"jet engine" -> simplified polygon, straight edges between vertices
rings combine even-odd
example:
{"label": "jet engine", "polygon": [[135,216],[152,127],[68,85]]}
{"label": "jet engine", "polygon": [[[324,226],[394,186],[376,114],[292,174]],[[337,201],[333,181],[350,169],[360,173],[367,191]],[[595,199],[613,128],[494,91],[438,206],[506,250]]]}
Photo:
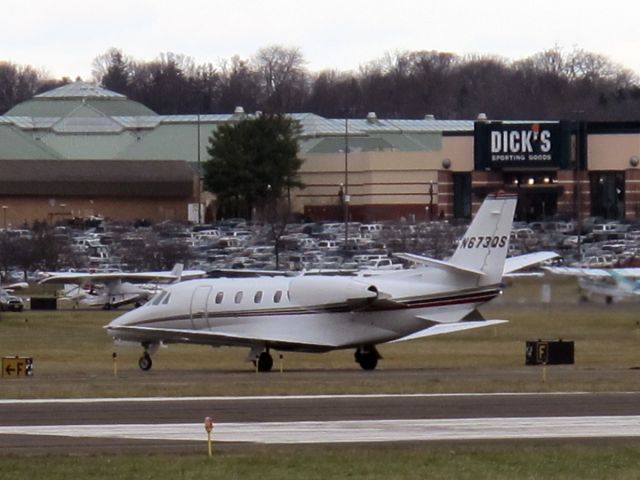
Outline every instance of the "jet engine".
{"label": "jet engine", "polygon": [[354,307],[373,302],[378,296],[378,289],[374,286],[348,277],[310,276],[302,276],[292,279],[289,289],[290,297],[292,303],[305,306],[352,304]]}

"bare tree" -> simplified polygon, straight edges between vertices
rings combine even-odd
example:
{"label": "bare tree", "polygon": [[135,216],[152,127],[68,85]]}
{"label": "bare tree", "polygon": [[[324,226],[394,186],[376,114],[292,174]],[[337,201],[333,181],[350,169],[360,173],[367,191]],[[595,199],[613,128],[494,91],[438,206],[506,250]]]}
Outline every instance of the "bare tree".
{"label": "bare tree", "polygon": [[259,50],[253,58],[253,64],[265,96],[264,103],[271,112],[281,112],[294,111],[301,105],[307,89],[307,81],[308,75],[304,66],[306,62],[299,48],[294,47],[288,48],[275,45]]}

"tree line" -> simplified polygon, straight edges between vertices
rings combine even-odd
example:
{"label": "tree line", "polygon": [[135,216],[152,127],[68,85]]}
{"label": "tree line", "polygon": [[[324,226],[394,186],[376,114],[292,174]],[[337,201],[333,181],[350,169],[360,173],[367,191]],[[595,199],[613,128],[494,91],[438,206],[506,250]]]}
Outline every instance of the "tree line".
{"label": "tree line", "polygon": [[[271,113],[312,112],[329,118],[362,117],[372,110],[381,118],[422,118],[427,113],[442,119],[473,119],[481,112],[494,119],[532,119],[637,120],[640,103],[640,81],[637,75],[603,55],[576,48],[568,51],[556,46],[523,59],[513,60],[491,55],[464,55],[435,51],[413,51],[388,53],[377,60],[363,65],[356,71],[325,70],[320,72],[308,71],[302,51],[295,47],[270,46],[245,59],[235,56],[215,64],[196,64],[191,57],[170,53],[162,54],[154,61],[140,61],[115,48],[97,56],[92,63],[92,79],[87,79],[142,103],[160,114],[229,113],[240,105],[248,112],[261,111]],[[70,78],[52,79],[34,68],[0,61],[0,114],[38,93],[71,82]]]}

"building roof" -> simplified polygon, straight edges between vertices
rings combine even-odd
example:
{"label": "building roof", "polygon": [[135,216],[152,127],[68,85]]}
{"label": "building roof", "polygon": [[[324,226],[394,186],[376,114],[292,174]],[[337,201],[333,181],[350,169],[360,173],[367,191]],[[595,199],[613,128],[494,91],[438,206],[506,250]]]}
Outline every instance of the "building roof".
{"label": "building roof", "polygon": [[143,162],[127,160],[59,160],[0,160],[0,195],[116,197],[190,197],[193,191],[193,171],[185,161],[166,161],[148,160]]}
{"label": "building roof", "polygon": [[96,85],[80,81],[73,82],[34,96],[38,99],[50,98],[53,99],[59,98],[66,99],[93,99],[97,98],[106,99],[126,99],[126,96],[110,90],[108,90]]}
{"label": "building roof", "polygon": [[[247,118],[253,118],[255,114],[247,114],[240,108],[229,114],[158,115],[140,103],[129,100],[124,95],[84,82],[74,82],[41,94],[16,106],[0,117],[0,138],[17,140],[0,143],[0,159],[14,159],[25,158],[39,160],[55,158],[85,160],[186,160],[194,163],[208,159],[207,149],[209,138],[219,125]],[[373,111],[364,118],[327,118],[311,113],[294,113],[289,115],[301,124],[300,150],[302,155],[313,153],[336,153],[344,150],[345,127],[351,151],[382,151],[389,150],[410,152],[431,151],[441,148],[442,135],[473,135],[474,120],[438,120],[429,115],[421,119],[379,119]]]}
{"label": "building roof", "polygon": [[97,111],[109,116],[119,115],[123,116],[130,115],[158,115],[152,110],[140,103],[129,99],[123,95],[86,82],[77,81],[37,95],[30,100],[20,103],[5,113],[6,116],[24,117],[64,117],[83,105],[88,105]]}

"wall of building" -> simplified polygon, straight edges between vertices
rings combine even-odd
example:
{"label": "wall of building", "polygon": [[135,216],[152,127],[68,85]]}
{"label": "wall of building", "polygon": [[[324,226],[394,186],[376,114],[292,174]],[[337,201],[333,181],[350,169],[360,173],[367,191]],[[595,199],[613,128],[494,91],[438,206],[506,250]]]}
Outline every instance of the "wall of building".
{"label": "wall of building", "polygon": [[[426,218],[425,208],[430,202],[429,187],[434,184],[434,201],[437,205],[438,185],[438,170],[442,169],[442,152],[383,152],[351,152],[348,157],[348,193],[350,197],[350,209],[353,220],[377,220],[398,218],[401,216],[414,215],[419,218]],[[340,218],[342,214],[340,191],[345,182],[345,161],[344,154],[308,154],[300,171],[302,182],[306,185],[305,189],[295,193],[293,208],[315,218],[330,219]]]}
{"label": "wall of building", "polygon": [[104,198],[60,197],[55,199],[42,197],[0,197],[0,223],[1,227],[19,228],[26,223],[30,225],[34,220],[45,221],[51,224],[67,219],[97,215],[124,221],[134,221],[140,219],[147,219],[156,222],[166,220],[187,221],[187,207],[184,199],[168,198],[138,198],[134,200],[130,198]]}
{"label": "wall of building", "polygon": [[588,153],[588,170],[626,170],[631,167],[630,162],[631,157],[640,155],[640,134],[624,133],[626,134],[590,134],[587,139]]}
{"label": "wall of building", "polygon": [[[443,147],[440,156],[442,160],[447,159],[451,160],[449,170],[453,172],[471,172],[474,168],[474,142],[473,133],[466,135],[443,136]],[[438,168],[442,168],[440,165]]]}

